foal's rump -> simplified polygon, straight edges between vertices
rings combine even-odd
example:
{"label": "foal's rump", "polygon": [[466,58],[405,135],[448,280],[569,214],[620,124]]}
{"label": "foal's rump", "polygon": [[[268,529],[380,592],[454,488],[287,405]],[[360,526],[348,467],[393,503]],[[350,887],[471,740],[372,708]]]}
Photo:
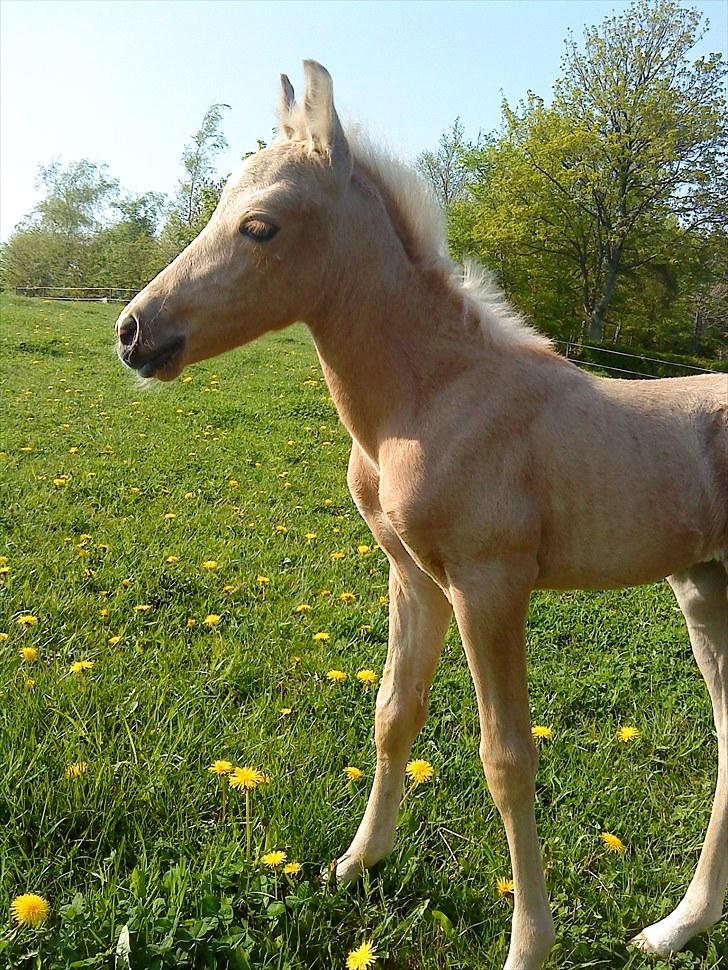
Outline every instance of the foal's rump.
{"label": "foal's rump", "polygon": [[563,588],[624,586],[653,581],[702,561],[728,558],[728,374],[648,381],[627,381],[588,377],[574,385],[548,423],[560,446],[548,453],[542,445],[539,454],[550,484],[543,522],[541,568],[538,586]]}

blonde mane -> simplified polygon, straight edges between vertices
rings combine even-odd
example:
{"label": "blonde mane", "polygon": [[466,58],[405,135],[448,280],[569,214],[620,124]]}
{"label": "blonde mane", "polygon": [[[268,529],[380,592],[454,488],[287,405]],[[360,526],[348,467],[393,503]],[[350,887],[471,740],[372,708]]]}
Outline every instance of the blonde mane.
{"label": "blonde mane", "polygon": [[[543,349],[552,349],[551,341],[532,327],[523,316],[513,309],[492,273],[474,259],[465,259],[462,266],[455,263],[449,255],[444,214],[431,189],[416,171],[379,145],[375,145],[360,125],[347,126],[346,139],[355,162],[376,186],[386,209],[410,259],[426,271],[439,271],[450,289],[465,300],[464,318],[475,311],[486,334],[495,341],[520,344]],[[291,131],[301,131],[300,106],[296,104],[285,118],[281,117],[281,127]],[[308,152],[315,155],[314,145],[309,145]]]}
{"label": "blonde mane", "polygon": [[524,317],[512,308],[492,273],[474,259],[466,259],[460,267],[449,256],[444,213],[427,183],[411,168],[372,141],[356,126],[347,130],[346,136],[354,158],[376,184],[386,207],[411,259],[426,270],[440,270],[449,287],[465,299],[466,308],[475,310],[486,333],[494,339],[541,348],[552,348],[551,341],[533,328]]}

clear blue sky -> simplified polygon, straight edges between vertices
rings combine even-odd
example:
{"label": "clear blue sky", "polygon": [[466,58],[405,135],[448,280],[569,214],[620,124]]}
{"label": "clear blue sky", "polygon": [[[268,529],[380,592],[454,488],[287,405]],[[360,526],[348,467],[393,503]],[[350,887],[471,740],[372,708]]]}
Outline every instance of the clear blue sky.
{"label": "clear blue sky", "polygon": [[[1,54],[0,119],[0,235],[4,238],[35,202],[34,179],[37,166],[59,156],[65,162],[83,157],[106,163],[125,189],[133,192],[174,190],[182,150],[210,103],[221,101],[231,105],[224,124],[230,148],[219,160],[220,173],[228,172],[243,152],[254,148],[257,137],[267,139],[275,122],[279,71],[287,72],[300,87],[302,58],[319,59],[333,75],[338,106],[344,119],[362,121],[406,160],[435,145],[440,133],[459,114],[469,135],[498,126],[501,92],[515,101],[529,89],[547,97],[558,71],[567,30],[581,38],[582,28],[628,6],[619,0],[490,0],[483,2],[379,2],[273,2],[117,0],[4,0],[0,7]],[[726,49],[728,6],[724,0],[692,0],[711,21],[710,31],[695,54]]]}

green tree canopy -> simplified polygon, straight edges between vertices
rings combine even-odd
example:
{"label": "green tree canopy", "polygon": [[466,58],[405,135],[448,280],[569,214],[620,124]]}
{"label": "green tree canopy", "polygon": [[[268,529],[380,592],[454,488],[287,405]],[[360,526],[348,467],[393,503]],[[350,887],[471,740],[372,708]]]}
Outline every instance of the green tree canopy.
{"label": "green tree canopy", "polygon": [[474,212],[455,212],[455,250],[474,249],[502,275],[506,288],[515,290],[517,301],[532,313],[534,300],[546,298],[546,313],[580,314],[585,337],[601,342],[609,308],[628,297],[629,281],[650,279],[658,288],[672,278],[675,294],[689,284],[686,273],[677,271],[684,253],[709,252],[726,232],[726,157],[728,130],[723,82],[727,67],[719,54],[691,61],[688,54],[701,34],[699,13],[672,0],[639,0],[627,10],[586,31],[581,47],[570,36],[551,104],[531,92],[515,107],[503,102],[503,128],[466,157],[474,176],[469,187]]}

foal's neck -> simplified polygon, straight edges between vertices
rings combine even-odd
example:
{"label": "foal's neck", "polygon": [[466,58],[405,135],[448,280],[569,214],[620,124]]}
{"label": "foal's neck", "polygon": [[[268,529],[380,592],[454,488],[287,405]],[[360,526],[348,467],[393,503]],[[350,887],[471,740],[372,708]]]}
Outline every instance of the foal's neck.
{"label": "foal's neck", "polygon": [[384,267],[382,274],[356,272],[342,289],[346,295],[328,306],[310,326],[329,389],[342,422],[373,462],[378,465],[381,447],[389,438],[416,436],[421,416],[434,396],[452,376],[466,367],[483,340],[466,324],[469,311],[462,296],[445,283],[443,274],[423,271],[408,264]]}

